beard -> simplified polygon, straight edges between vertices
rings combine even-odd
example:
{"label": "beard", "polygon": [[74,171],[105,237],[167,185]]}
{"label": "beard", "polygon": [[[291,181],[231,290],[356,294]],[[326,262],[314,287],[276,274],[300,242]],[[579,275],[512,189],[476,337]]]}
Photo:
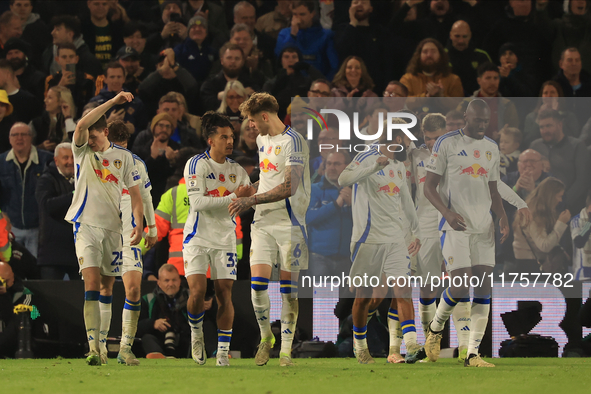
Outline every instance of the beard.
{"label": "beard", "polygon": [[22,68],[26,67],[27,63],[27,59],[26,58],[22,59],[18,58],[14,58],[8,61],[10,64],[13,70],[16,71]]}
{"label": "beard", "polygon": [[230,78],[237,78],[240,74],[243,68],[231,69],[224,66],[222,67],[223,71],[226,76]]}
{"label": "beard", "polygon": [[420,68],[423,72],[430,73],[434,73],[437,69],[437,63],[433,61],[433,62],[428,64],[424,63],[426,62],[420,61],[419,66],[420,64]]}
{"label": "beard", "polygon": [[403,162],[407,160],[408,156],[407,150],[406,148],[399,152],[395,152],[395,159],[400,162]]}
{"label": "beard", "polygon": [[357,11],[355,14],[355,18],[359,21],[364,21],[368,19],[370,15],[370,12]]}

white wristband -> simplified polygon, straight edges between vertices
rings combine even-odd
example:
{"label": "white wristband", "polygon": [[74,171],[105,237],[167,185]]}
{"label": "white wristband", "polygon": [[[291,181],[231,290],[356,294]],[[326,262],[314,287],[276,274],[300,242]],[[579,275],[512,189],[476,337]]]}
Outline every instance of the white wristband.
{"label": "white wristband", "polygon": [[155,226],[153,227],[149,227],[148,230],[147,236],[149,237],[153,237],[157,236],[157,227]]}

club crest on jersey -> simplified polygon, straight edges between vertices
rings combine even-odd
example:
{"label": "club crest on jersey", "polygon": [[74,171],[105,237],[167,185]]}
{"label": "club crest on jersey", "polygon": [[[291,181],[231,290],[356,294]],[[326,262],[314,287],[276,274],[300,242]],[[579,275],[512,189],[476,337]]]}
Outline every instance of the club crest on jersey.
{"label": "club crest on jersey", "polygon": [[472,176],[474,178],[478,178],[482,176],[487,177],[488,177],[488,171],[483,167],[482,167],[478,164],[474,164],[472,165],[467,167],[463,169],[460,166],[460,175],[464,174],[468,174]]}
{"label": "club crest on jersey", "polygon": [[453,265],[453,262],[454,260],[452,256],[449,256],[448,260],[447,260],[449,265]]}
{"label": "club crest on jersey", "polygon": [[119,169],[122,167],[122,164],[121,160],[117,159],[113,161],[113,163],[116,168]]}
{"label": "club crest on jersey", "polygon": [[402,173],[399,169],[398,171],[398,175],[401,180],[402,178]]}
{"label": "club crest on jersey", "polygon": [[236,183],[236,175],[234,174],[230,174],[229,176],[229,180],[233,183]]}
{"label": "club crest on jersey", "polygon": [[272,171],[278,172],[278,170],[277,166],[272,163],[267,159],[262,160],[259,165],[261,171],[265,172],[266,173]]}
{"label": "club crest on jersey", "polygon": [[277,145],[275,148],[275,155],[279,155],[281,151],[281,146]]}
{"label": "club crest on jersey", "polygon": [[79,265],[82,266],[84,262],[84,259],[85,258],[81,257],[77,260],[79,261]]}
{"label": "club crest on jersey", "polygon": [[225,182],[225,175],[220,173],[218,177],[219,181],[221,182]]}
{"label": "club crest on jersey", "polygon": [[103,159],[102,164],[104,167],[108,167],[110,163],[109,162],[107,159]]}
{"label": "club crest on jersey", "polygon": [[480,158],[480,151],[476,149],[475,149],[473,153],[475,158],[478,159]]}
{"label": "club crest on jersey", "polygon": [[391,169],[389,172],[389,176],[392,178],[396,177],[395,176],[395,174],[393,170]]}
{"label": "club crest on jersey", "polygon": [[391,182],[381,187],[377,190],[379,192],[383,192],[389,195],[389,196],[393,196],[400,193],[400,189],[395,183]]}
{"label": "club crest on jersey", "polygon": [[486,154],[486,158],[490,161],[492,159],[492,155],[491,151],[486,151],[485,156]]}
{"label": "club crest on jersey", "polygon": [[267,155],[271,154],[271,153],[273,149],[272,145],[271,147],[270,145],[267,149],[266,155],[267,153]]}

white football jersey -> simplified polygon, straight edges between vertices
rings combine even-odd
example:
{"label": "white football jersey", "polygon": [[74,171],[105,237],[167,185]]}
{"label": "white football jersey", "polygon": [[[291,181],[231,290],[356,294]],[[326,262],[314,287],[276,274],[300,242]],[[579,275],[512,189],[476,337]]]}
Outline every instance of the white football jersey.
{"label": "white football jersey", "polygon": [[271,203],[257,205],[254,220],[276,225],[279,221],[291,221],[293,225],[305,226],[305,217],[309,205],[311,189],[309,166],[309,150],[307,142],[303,136],[288,126],[281,134],[273,136],[257,136],[257,144],[259,151],[260,180],[257,194],[262,194],[282,184],[285,180],[285,167],[290,166],[304,166],[304,171],[298,187],[292,196],[284,200]]}
{"label": "white football jersey", "polygon": [[431,153],[424,144],[411,152],[412,174],[416,187],[415,203],[421,234],[426,238],[430,238],[439,237],[438,228],[438,211],[424,195],[424,188],[427,172],[425,165],[428,164]]}
{"label": "white football jersey", "polygon": [[374,149],[357,155],[341,174],[338,182],[342,186],[354,185],[352,199],[353,225],[352,242],[376,244],[392,243],[394,237],[404,240],[407,230],[403,225],[400,215],[401,211],[406,215],[412,234],[420,239],[418,221],[406,179],[406,169],[404,163],[389,159],[389,164],[381,170],[377,164],[377,159],[384,156]]}
{"label": "white football jersey", "polygon": [[122,191],[125,185],[131,187],[139,184],[140,178],[132,153],[126,149],[112,143],[104,152],[94,152],[87,143],[79,147],[72,143],[76,175],[75,190],[72,203],[66,215],[65,219],[71,223],[82,223],[120,233],[122,232],[122,224],[120,206]]}
{"label": "white football jersey", "polygon": [[[485,137],[481,140],[476,139],[466,136],[461,129],[443,135],[436,141],[429,161],[426,166],[427,170],[442,176],[439,186],[439,193],[444,204],[450,209],[463,217],[467,226],[466,233],[488,233],[492,224],[492,217],[490,213],[492,202],[488,181],[499,181],[499,166],[500,154],[498,146],[492,139]],[[438,230],[452,230],[451,226],[447,223],[440,213]]]}
{"label": "white football jersey", "polygon": [[[131,239],[130,236],[133,229],[136,225],[142,226],[143,222],[143,219],[138,221],[133,215],[131,199],[128,189],[125,185],[122,191],[121,204],[121,211],[123,226],[123,246],[130,246]],[[135,158],[136,168],[140,177],[140,190],[142,201],[152,204],[151,189],[151,182],[149,178],[146,165],[139,157],[133,154],[134,160]]]}
{"label": "white football jersey", "polygon": [[[587,241],[583,248],[578,248],[573,245],[573,253],[574,251],[572,272],[574,276],[574,279],[578,281],[591,279],[591,242]],[[590,225],[586,207],[581,210],[579,214],[575,215],[570,222],[571,235],[573,240],[583,232],[587,232]]]}
{"label": "white football jersey", "polygon": [[190,159],[185,166],[184,174],[190,205],[190,209],[184,229],[184,244],[188,244],[217,249],[236,250],[235,222],[228,212],[228,206],[236,196],[233,192],[241,185],[250,185],[250,180],[245,170],[237,163],[229,158],[222,164],[215,162],[207,151]]}

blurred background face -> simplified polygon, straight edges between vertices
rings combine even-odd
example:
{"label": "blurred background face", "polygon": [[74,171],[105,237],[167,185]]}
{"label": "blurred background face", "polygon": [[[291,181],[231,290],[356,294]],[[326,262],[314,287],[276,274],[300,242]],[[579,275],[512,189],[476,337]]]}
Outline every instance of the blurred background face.
{"label": "blurred background face", "polygon": [[125,45],[130,47],[134,49],[139,53],[143,53],[144,47],[145,49],[146,40],[147,39],[143,38],[141,33],[139,30],[135,32],[130,36],[126,37],[125,36],[124,41]]}
{"label": "blurred background face", "polygon": [[68,49],[62,49],[60,50],[59,50],[56,62],[61,66],[63,72],[65,69],[67,64],[77,64],[79,59],[75,51]]}
{"label": "blurred background face", "polygon": [[481,91],[487,95],[492,96],[496,95],[498,91],[500,80],[498,72],[490,71],[486,71],[482,76],[477,79],[480,87]]}
{"label": "blurred background face", "polygon": [[204,41],[207,36],[207,30],[203,24],[195,24],[193,25],[192,25],[189,31],[189,35],[190,39],[196,42],[200,43]]}
{"label": "blurred background face", "polygon": [[208,138],[208,142],[211,147],[212,151],[216,152],[223,155],[227,156],[232,154],[234,142],[234,130],[228,127],[220,128],[219,126],[215,134]]}
{"label": "blurred background face", "polygon": [[435,143],[437,139],[446,133],[448,131],[445,129],[441,129],[436,131],[431,132],[429,131],[423,130],[425,144],[429,150],[430,151],[432,150]]}
{"label": "blurred background face", "polygon": [[403,89],[403,88],[396,84],[388,84],[384,92],[384,97],[408,97]]}
{"label": "blurred background face", "polygon": [[154,137],[154,139],[159,141],[161,142],[165,142],[169,139],[171,134],[172,134],[172,127],[171,123],[165,120],[160,120],[154,127],[153,133]]}
{"label": "blurred background face", "polygon": [[173,13],[177,13],[182,15],[182,11],[178,6],[177,4],[172,3],[170,4],[169,4],[163,9],[162,14],[162,19],[165,24],[169,22],[170,20],[170,14]]}
{"label": "blurred background face", "polygon": [[256,9],[252,6],[243,6],[238,9],[234,19],[235,24],[243,23],[250,27],[254,32],[256,21]]}
{"label": "blurred background face", "polygon": [[6,60],[10,62],[11,66],[15,71],[26,66],[26,56],[21,50],[17,49],[9,50],[6,54]]}
{"label": "blurred background face", "polygon": [[8,109],[8,105],[3,103],[0,103],[0,122],[4,117]]}
{"label": "blurred background face", "polygon": [[556,194],[554,204],[555,202],[554,208],[555,208],[562,202],[564,193],[564,190],[561,190]]}
{"label": "blurred background face", "polygon": [[181,284],[181,280],[179,274],[173,270],[174,271],[170,272],[163,270],[159,273],[159,277],[157,283],[160,288],[167,296],[172,297],[178,293],[180,289]]}
{"label": "blurred background face", "polygon": [[449,8],[449,1],[447,0],[432,0],[430,4],[430,9],[432,13],[439,17],[443,17],[448,12]]}
{"label": "blurred background face", "polygon": [[72,31],[66,29],[65,25],[61,24],[63,25],[54,26],[53,30],[52,30],[51,34],[53,38],[53,44],[56,45],[61,43],[70,42],[71,40],[71,36],[73,35]]}
{"label": "blurred background face", "polygon": [[531,0],[509,0],[509,4],[512,9],[515,16],[527,16],[530,14],[531,10],[532,4]]}
{"label": "blurred background face", "polygon": [[332,93],[330,89],[326,84],[322,83],[316,83],[311,86],[311,88],[308,93],[308,97],[317,98],[324,98],[331,97]]}
{"label": "blurred background face", "polygon": [[295,65],[299,60],[298,54],[295,52],[291,52],[285,51],[282,55],[281,60],[282,68],[286,69],[287,70],[291,66]]}
{"label": "blurred background face", "polygon": [[55,152],[54,160],[56,165],[62,173],[65,176],[69,178],[74,176],[74,164],[73,153],[71,149],[60,148],[59,151]]}
{"label": "blurred background face", "polygon": [[246,143],[250,145],[256,144],[256,138],[258,135],[258,130],[255,128],[251,127],[250,122],[247,122],[241,134],[241,139]]}
{"label": "blurred background face", "polygon": [[447,119],[446,117],[446,128],[447,132],[454,131],[460,129],[461,129],[465,126],[465,122],[464,119]]}
{"label": "blurred background face", "polygon": [[518,149],[519,145],[514,139],[512,136],[502,133],[504,134],[500,134],[499,148],[500,148],[501,153],[505,154],[509,154],[513,152],[517,149]]}
{"label": "blurred background face", "polygon": [[13,5],[10,6],[10,10],[21,18],[21,21],[24,22],[28,19],[32,11],[32,5],[31,0],[15,0]]}
{"label": "blurred background face", "polygon": [[537,180],[541,175],[543,171],[543,165],[540,154],[534,151],[530,150],[526,150],[519,156],[518,163],[518,171],[520,175],[531,174],[534,180]]}
{"label": "blurred background face", "polygon": [[[320,150],[321,155],[325,158],[331,153],[336,151],[336,149],[339,145],[338,131],[334,129],[331,128],[327,129],[323,129],[318,136],[318,140],[319,150],[321,145],[323,145],[321,151]],[[327,145],[333,146],[331,147]]]}
{"label": "blurred background face", "polygon": [[123,87],[123,83],[125,82],[125,74],[121,68],[108,68],[107,71],[107,75],[105,78],[105,82],[110,92],[117,92],[121,91]]}
{"label": "blurred background face", "polygon": [[224,54],[221,60],[222,67],[225,74],[231,78],[235,78],[239,75],[241,70],[244,63],[244,59],[241,52],[237,50],[227,50]]}
{"label": "blurred background face", "polygon": [[248,55],[252,51],[253,45],[253,41],[251,36],[249,32],[245,31],[236,32],[229,41],[240,46],[244,53]]}
{"label": "blurred background face", "polygon": [[558,107],[558,99],[559,95],[557,90],[554,86],[550,85],[545,85],[542,91],[542,101],[543,105],[549,108],[557,109]]}
{"label": "blurred background face", "polygon": [[300,6],[292,10],[292,15],[298,17],[300,21],[298,25],[299,29],[305,29],[311,27],[313,22],[314,14],[308,10],[308,8],[303,5]]}
{"label": "blurred background face", "polygon": [[470,26],[466,23],[455,23],[450,32],[450,37],[453,47],[459,51],[463,51],[469,47],[471,36]]}
{"label": "blurred background face", "polygon": [[359,21],[363,21],[368,19],[373,10],[370,0],[353,0],[350,5],[355,8],[355,18]]}
{"label": "blurred background face", "polygon": [[548,118],[539,120],[539,126],[542,139],[547,142],[552,143],[560,142],[559,141],[562,135],[562,123],[552,118]]}
{"label": "blurred background face", "polygon": [[437,47],[434,43],[429,42],[424,44],[421,50],[420,59],[420,65],[423,70],[424,71],[429,73],[434,71],[436,66],[440,59],[440,55],[439,51]]}
{"label": "blurred background face", "polygon": [[508,50],[503,53],[500,58],[500,62],[502,66],[507,66],[512,69],[516,68],[518,61],[518,59],[514,52]]}
{"label": "blurred background face", "polygon": [[573,15],[583,15],[586,13],[587,9],[587,0],[571,0],[570,3],[570,9]]}
{"label": "blurred background face", "polygon": [[162,113],[164,112],[168,114],[174,118],[177,122],[182,119],[181,118],[182,114],[181,107],[178,103],[172,102],[163,102],[159,107],[158,113]]}
{"label": "blurred background face", "polygon": [[97,19],[102,19],[106,18],[108,13],[109,7],[108,1],[100,0],[91,0],[87,2],[89,10],[92,16]]}
{"label": "blurred background face", "polygon": [[345,71],[345,75],[348,82],[354,87],[358,85],[362,74],[361,63],[356,59],[350,59],[347,63]]}
{"label": "blurred background face", "polygon": [[8,23],[0,28],[4,36],[8,39],[13,38],[17,38],[21,37],[22,33],[22,24],[21,20],[19,16],[15,15]]}
{"label": "blurred background face", "polygon": [[576,74],[580,74],[582,67],[581,57],[579,51],[566,51],[563,58],[560,62],[560,68],[565,72],[563,73],[573,75]]}
{"label": "blurred background face", "polygon": [[229,90],[226,97],[226,103],[228,107],[231,111],[235,113],[239,111],[239,106],[244,102],[245,98],[237,93],[235,90]]}
{"label": "blurred background face", "polygon": [[124,59],[119,59],[119,63],[125,68],[127,74],[130,75],[135,75],[138,71],[140,67],[140,60],[134,59],[133,57],[129,57]]}
{"label": "blurred background face", "polygon": [[52,89],[49,89],[44,101],[46,111],[53,114],[59,112],[61,109],[61,104],[58,97],[57,93]]}
{"label": "blurred background face", "polygon": [[345,159],[342,153],[330,153],[326,159],[325,166],[325,175],[328,180],[333,183],[338,183],[338,179],[340,175],[346,167]]}
{"label": "blurred background face", "polygon": [[17,126],[10,129],[9,140],[12,147],[15,151],[23,151],[31,148],[32,141],[32,136],[30,130],[28,126]]}

